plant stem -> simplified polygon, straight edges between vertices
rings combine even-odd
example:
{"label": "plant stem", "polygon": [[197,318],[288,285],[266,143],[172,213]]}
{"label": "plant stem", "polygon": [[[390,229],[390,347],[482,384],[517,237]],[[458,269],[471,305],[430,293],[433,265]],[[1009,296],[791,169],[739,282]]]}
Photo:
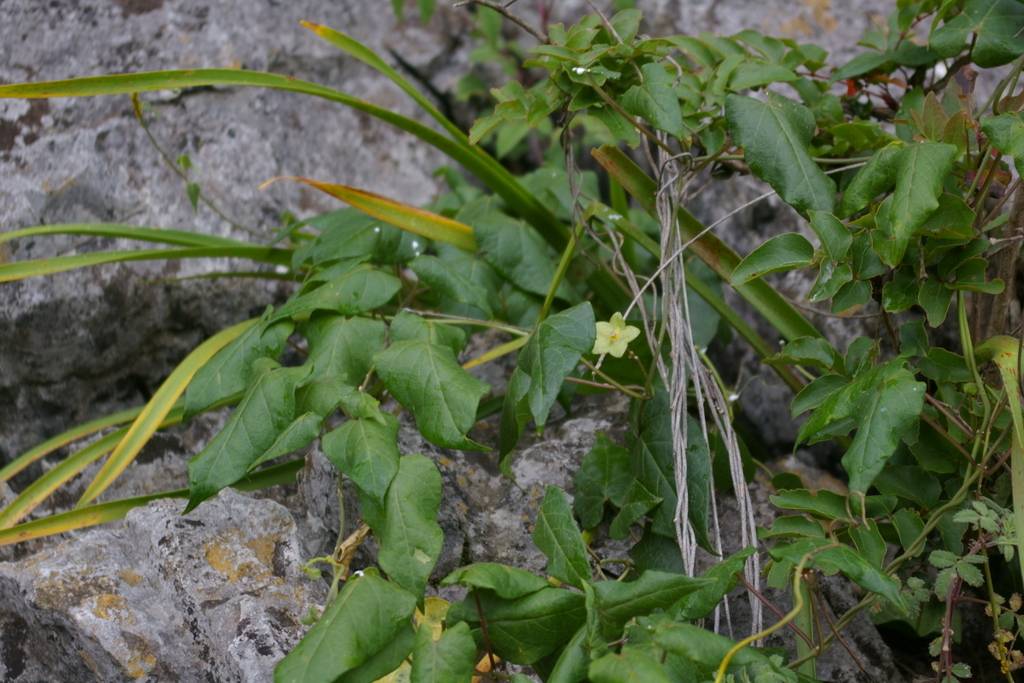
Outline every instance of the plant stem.
{"label": "plant stem", "polygon": [[557,291],[562,282],[572,260],[576,248],[579,242],[585,224],[581,220],[577,225],[564,249],[554,275],[549,285],[547,293],[537,318],[537,327],[547,317],[556,296]]}

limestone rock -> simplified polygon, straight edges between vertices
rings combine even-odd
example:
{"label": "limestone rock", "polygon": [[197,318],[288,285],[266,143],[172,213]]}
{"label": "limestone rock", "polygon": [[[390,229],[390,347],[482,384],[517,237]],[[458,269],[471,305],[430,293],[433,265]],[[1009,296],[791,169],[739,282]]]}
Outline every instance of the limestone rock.
{"label": "limestone rock", "polygon": [[273,665],[298,641],[305,629],[299,621],[325,598],[324,584],[305,579],[295,523],[285,508],[271,501],[251,498],[227,490],[188,515],[180,516],[184,502],[165,500],[131,511],[123,525],[89,532],[14,563],[0,563],[0,669],[3,681],[89,680],[270,681]]}

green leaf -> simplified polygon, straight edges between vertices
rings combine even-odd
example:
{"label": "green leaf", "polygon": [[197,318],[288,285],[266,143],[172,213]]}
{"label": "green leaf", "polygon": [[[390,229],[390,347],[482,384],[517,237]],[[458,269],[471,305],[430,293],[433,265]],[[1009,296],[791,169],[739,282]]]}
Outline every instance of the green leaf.
{"label": "green leaf", "polygon": [[186,185],[186,193],[194,212],[198,209],[198,203],[201,193],[201,189],[199,185],[193,182],[188,182]]}
{"label": "green leaf", "polygon": [[600,620],[602,635],[609,640],[619,637],[625,624],[631,619],[674,604],[685,597],[713,584],[712,580],[690,577],[680,574],[648,570],[632,581],[600,581],[593,584],[596,597],[596,607]]}
{"label": "green leaf", "polygon": [[384,502],[388,488],[399,469],[400,453],[397,445],[398,423],[394,415],[384,414],[384,424],[370,419],[350,419],[338,428],[325,435],[322,440],[322,446],[325,456],[362,491],[377,502]]}
{"label": "green leaf", "polygon": [[838,217],[846,218],[866,208],[878,195],[889,190],[896,184],[897,160],[904,147],[900,144],[890,144],[876,151],[868,161],[866,165],[859,170],[844,191],[837,212]]}
{"label": "green leaf", "polygon": [[559,655],[545,683],[581,683],[587,680],[587,672],[591,660],[588,639],[588,629],[586,625],[579,629]]}
{"label": "green leaf", "polygon": [[609,536],[614,539],[626,539],[630,534],[630,527],[639,521],[645,515],[661,503],[663,499],[650,492],[638,479],[633,479],[623,497],[618,514],[613,519],[609,528]]}
{"label": "green leaf", "polygon": [[983,68],[995,67],[1008,63],[1024,52],[1024,7],[1014,0],[967,0],[961,13],[949,20],[931,34],[928,45],[942,57],[950,57],[958,54],[967,45],[969,34],[975,35],[971,56],[974,63]]}
{"label": "green leaf", "polygon": [[782,199],[802,213],[812,210],[832,211],[835,199],[835,184],[813,161],[808,150],[815,128],[814,116],[807,108],[788,99],[772,94],[766,102],[741,95],[729,95],[726,100],[726,115],[732,135],[738,144],[744,148],[745,159],[755,174],[777,191]]}
{"label": "green leaf", "polygon": [[825,339],[818,337],[800,337],[784,345],[781,351],[777,354],[776,359],[787,363],[814,367],[825,370],[832,370],[838,363],[840,372],[842,368],[841,360],[833,347]]}
{"label": "green leaf", "polygon": [[840,572],[866,590],[881,595],[902,612],[907,613],[907,605],[900,591],[899,581],[887,575],[872,565],[857,552],[847,546],[839,546],[822,551],[814,556],[813,564],[827,573]]}
{"label": "green leaf", "polygon": [[815,516],[831,520],[844,519],[848,517],[845,498],[831,491],[823,489],[813,493],[806,490],[784,490],[770,497],[771,504],[783,509],[807,512]]}
{"label": "green leaf", "polygon": [[850,535],[860,555],[876,568],[882,568],[887,548],[886,542],[881,535],[876,520],[868,520],[866,524],[850,529]]}
{"label": "green leaf", "polygon": [[835,374],[825,374],[813,380],[802,389],[794,398],[791,404],[791,415],[795,417],[817,407],[826,399],[848,384],[848,378]]}
{"label": "green leaf", "polygon": [[693,621],[706,617],[739,582],[738,576],[743,570],[746,561],[754,552],[753,548],[746,548],[711,566],[702,576],[707,583],[677,602],[674,609],[676,610],[675,619],[679,621]]}
{"label": "green leaf", "polygon": [[357,386],[362,382],[372,365],[373,354],[383,346],[387,333],[387,327],[382,321],[359,317],[347,318],[332,314],[316,314],[301,329],[309,344],[309,354],[307,362],[313,366],[313,379],[333,377],[350,386]]}
{"label": "green leaf", "polygon": [[433,462],[423,455],[410,455],[400,459],[398,472],[388,488],[383,507],[378,510],[369,510],[364,506],[364,516],[379,542],[378,564],[394,582],[416,595],[421,595],[440,554],[445,536],[436,520],[442,493],[441,476]]}
{"label": "green leaf", "polygon": [[588,674],[589,680],[595,683],[673,683],[671,679],[663,666],[648,653],[633,648],[629,648],[618,654],[610,653],[591,663]]}
{"label": "green leaf", "polygon": [[890,465],[877,476],[873,483],[881,494],[898,496],[914,503],[925,510],[931,509],[938,504],[943,489],[937,477],[916,465]]}
{"label": "green leaf", "polygon": [[401,288],[401,282],[394,276],[364,264],[347,271],[314,289],[291,300],[275,312],[270,321],[292,318],[306,317],[314,311],[330,311],[346,315],[356,315],[370,311],[388,303]]}
{"label": "green leaf", "polygon": [[755,249],[740,262],[732,273],[732,285],[741,285],[770,273],[805,267],[813,262],[814,248],[800,233],[785,233],[771,238]]}
{"label": "green leaf", "polygon": [[548,557],[548,572],[560,580],[581,588],[584,583],[589,582],[591,575],[591,571],[586,545],[576,524],[565,493],[556,486],[548,486],[538,514],[532,538],[537,547]]}
{"label": "green leaf", "polygon": [[337,683],[375,683],[400,667],[413,650],[416,632],[410,623],[401,628],[396,636],[384,647],[359,666],[347,672],[337,680]]}
{"label": "green leaf", "polygon": [[623,108],[630,113],[643,118],[655,128],[679,138],[685,137],[685,133],[679,101],[673,86],[673,78],[660,62],[649,62],[641,67],[643,78],[642,84],[632,86],[622,97],[621,102]]}
{"label": "green leaf", "polygon": [[902,261],[908,245],[933,212],[938,208],[944,182],[951,172],[959,151],[955,146],[942,143],[925,142],[909,145],[900,151],[896,160],[896,181],[893,195],[880,206],[876,219],[879,226],[873,236],[873,245],[882,261],[895,268]]}
{"label": "green leaf", "polygon": [[992,116],[982,117],[982,129],[994,148],[1001,153],[1012,157],[1019,174],[1024,168],[1024,121],[1019,112],[1015,112]]}
{"label": "green leaf", "polygon": [[[630,415],[630,428],[628,443],[633,464],[633,476],[653,495],[663,500],[654,510],[651,520],[654,533],[674,539],[676,534],[675,520],[676,506],[675,459],[672,442],[672,417],[669,409],[668,394],[658,389],[650,400],[635,400]],[[707,550],[711,547],[708,541],[708,505],[711,495],[712,478],[710,470],[711,456],[699,425],[692,417],[687,416],[689,440],[686,452],[686,484],[688,488],[688,514],[698,543]]]}
{"label": "green leaf", "polygon": [[565,379],[576,367],[583,355],[593,348],[596,332],[593,310],[588,301],[548,317],[540,323],[519,355],[513,377],[506,394],[502,420],[501,452],[503,456],[513,449],[526,423],[527,411],[539,429],[543,427]]}
{"label": "green leaf", "polygon": [[262,323],[252,326],[230,344],[223,348],[195,373],[184,394],[184,418],[188,419],[245,390],[253,379],[252,365],[257,359],[264,358],[277,359],[294,327],[290,321],[281,321],[277,323]]}
{"label": "green leaf", "polygon": [[729,90],[736,91],[762,87],[766,85],[797,80],[797,76],[792,70],[781,65],[761,62],[748,61],[739,64],[733,72],[729,81]]}
{"label": "green leaf", "polygon": [[867,304],[871,297],[871,285],[867,282],[863,280],[856,280],[843,285],[834,295],[831,309],[833,313],[838,314],[847,313]]}
{"label": "green leaf", "polygon": [[429,320],[413,313],[402,311],[392,320],[390,328],[390,335],[392,342],[411,340],[423,340],[431,344],[449,348],[456,356],[462,351],[466,341],[466,334],[460,327],[435,320]]}
{"label": "green leaf", "polygon": [[223,428],[202,451],[191,459],[188,466],[190,498],[187,510],[193,509],[200,503],[245,476],[251,466],[272,447],[280,434],[290,425],[295,415],[295,388],[308,376],[309,368],[281,368],[265,372],[248,391]]}
{"label": "green leaf", "polygon": [[[497,209],[492,199],[488,198],[467,204],[458,214],[459,220],[471,224],[476,232],[479,247],[478,254],[503,277],[524,291],[544,297],[555,274],[558,256],[551,247],[546,244],[538,232],[522,221],[509,217]],[[558,297],[565,301],[572,301],[577,298],[564,279],[557,290]]]}
{"label": "green leaf", "polygon": [[904,433],[918,420],[924,402],[925,384],[917,381],[912,373],[902,368],[886,373],[859,398],[857,434],[842,460],[843,466],[850,476],[849,486],[851,491],[866,492],[875,478],[895,451]]}
{"label": "green leaf", "polygon": [[835,216],[830,213],[818,211],[810,211],[810,223],[830,259],[835,262],[841,261],[846,255],[852,243],[852,237],[847,229]]}
{"label": "green leaf", "polygon": [[449,268],[439,257],[422,254],[409,263],[409,267],[415,272],[420,281],[427,286],[438,296],[444,311],[478,318],[489,319],[493,316],[491,293],[477,282],[456,269]]}
{"label": "green leaf", "polygon": [[319,436],[321,426],[323,422],[323,415],[311,412],[306,412],[299,416],[280,433],[268,449],[248,467],[250,471],[254,469],[261,464],[304,448]]}
{"label": "green leaf", "polygon": [[963,240],[969,240],[974,237],[974,225],[976,214],[966,203],[962,197],[945,191],[939,198],[939,206],[925,222],[920,231],[929,236],[942,239]]}
{"label": "green leaf", "polygon": [[438,446],[470,450],[481,448],[465,436],[475,423],[479,401],[489,390],[488,385],[478,380],[460,367],[450,348],[434,344],[422,339],[397,342],[374,356],[377,372],[388,390],[401,404],[412,412],[418,428],[425,438]]}
{"label": "green leaf", "polygon": [[520,568],[494,563],[476,563],[459,568],[451,573],[440,584],[444,586],[458,585],[492,591],[499,597],[511,600],[536,592],[550,585],[545,579]]}
{"label": "green leaf", "polygon": [[892,279],[884,284],[882,294],[882,305],[884,310],[891,313],[897,313],[905,311],[917,303],[919,291],[919,281],[911,269],[905,267],[896,271]]}
{"label": "green leaf", "polygon": [[808,299],[811,303],[831,299],[845,286],[853,280],[852,270],[846,262],[838,265],[829,260],[823,260],[819,267],[819,274],[809,294]]}
{"label": "green leaf", "polygon": [[924,524],[917,512],[908,508],[902,508],[893,515],[893,523],[895,528],[901,545],[905,551],[910,549],[912,545],[920,534],[924,531]]}
{"label": "green leaf", "polygon": [[940,281],[933,279],[928,279],[921,283],[918,295],[918,303],[925,312],[929,327],[937,327],[945,321],[952,298],[953,292]]}
{"label": "green leaf", "polygon": [[[656,631],[654,638],[657,645],[669,652],[682,657],[712,671],[716,668],[734,644],[729,638],[691,624],[682,624],[675,623],[664,625]],[[730,664],[729,670],[733,672],[753,664],[763,664],[768,662],[768,658],[752,647],[745,647],[737,652]]]}
{"label": "green leaf", "polygon": [[929,348],[924,358],[918,362],[918,368],[924,376],[939,383],[962,383],[971,381],[973,376],[964,357],[958,354],[939,347]]}
{"label": "green leaf", "polygon": [[[293,268],[297,269],[306,265],[324,265],[347,261],[361,262],[369,260],[379,263],[389,263],[407,259],[402,258],[403,235],[401,231],[355,209],[345,208],[316,216],[308,221],[309,227],[317,230],[321,233],[314,239],[297,246],[292,258]],[[410,249],[407,257],[414,255]]]}
{"label": "green leaf", "polygon": [[339,594],[301,641],[275,668],[274,683],[334,683],[344,674],[357,668],[389,645],[404,629],[408,629],[416,603],[415,596],[369,572],[347,581]]}
{"label": "green leaf", "polygon": [[632,480],[628,450],[611,441],[604,433],[598,433],[594,446],[583,459],[574,479],[574,510],[584,528],[595,528],[603,518],[605,502],[612,502],[621,508],[627,490]]}
{"label": "green leaf", "polygon": [[421,626],[417,632],[411,672],[411,683],[469,683],[474,673],[477,649],[469,627],[465,622],[460,622],[445,630],[439,639],[435,641],[430,626]]}
{"label": "green leaf", "polygon": [[[551,653],[570,640],[586,619],[585,599],[581,593],[555,588],[546,588],[514,600],[503,599],[488,591],[475,591],[481,612],[486,621],[489,639],[497,655],[515,664],[531,664]],[[478,644],[484,643],[475,597],[471,596],[465,600],[452,606],[445,619],[450,622],[466,621],[472,628]]]}

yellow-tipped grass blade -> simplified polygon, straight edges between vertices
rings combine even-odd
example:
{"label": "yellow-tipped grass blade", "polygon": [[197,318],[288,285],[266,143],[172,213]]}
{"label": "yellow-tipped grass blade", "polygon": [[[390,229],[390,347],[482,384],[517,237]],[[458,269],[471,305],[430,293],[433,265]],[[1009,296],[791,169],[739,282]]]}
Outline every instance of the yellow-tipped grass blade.
{"label": "yellow-tipped grass blade", "polygon": [[468,225],[441,215],[401,203],[386,197],[345,185],[324,182],[302,177],[283,177],[269,180],[261,186],[265,187],[279,180],[292,180],[305,184],[341,200],[353,207],[371,216],[403,230],[431,240],[445,242],[472,253],[477,248],[473,228]]}
{"label": "yellow-tipped grass blade", "polygon": [[127,432],[127,428],[122,428],[107,435],[79,450],[39,477],[23,490],[0,514],[0,529],[10,528],[28,515],[43,502],[58,488],[112,450]]}
{"label": "yellow-tipped grass blade", "polygon": [[[130,510],[158,499],[171,498],[188,498],[188,489],[178,489],[148,495],[118,500],[89,506],[31,521],[9,528],[0,530],[0,546],[7,545],[89,527],[122,519]],[[304,461],[300,459],[277,465],[255,473],[235,484],[233,488],[244,491],[264,488],[275,485],[293,482]]]}
{"label": "yellow-tipped grass blade", "polygon": [[259,320],[254,318],[223,330],[204,342],[195,349],[177,366],[163,383],[137,417],[80,499],[78,505],[83,506],[95,500],[131,463],[156,430],[160,427],[188,385],[195,373],[204,365],[222,348],[239,336]]}
{"label": "yellow-tipped grass blade", "polygon": [[[0,513],[0,529],[9,528],[27,516],[56,490],[86,469],[90,465],[112,451],[129,430],[122,428],[104,436],[72,454],[44,473],[29,485],[5,508]],[[180,405],[176,407],[160,426],[165,427],[181,422],[183,414]],[[136,415],[141,412],[140,408],[134,410]],[[132,419],[135,415],[123,421]]]}
{"label": "yellow-tipped grass blade", "polygon": [[141,410],[142,406],[132,407],[76,426],[37,445],[20,455],[0,469],[0,482],[6,482],[36,461],[71,443],[109,427],[125,423],[135,418]]}
{"label": "yellow-tipped grass blade", "polygon": [[189,247],[174,249],[149,249],[115,252],[96,252],[0,264],[0,283],[22,280],[27,278],[53,274],[80,268],[122,262],[152,260],[171,260],[191,258],[243,258],[280,265],[286,265],[290,262],[291,252],[287,250],[248,245],[243,246]]}
{"label": "yellow-tipped grass blade", "polygon": [[[975,356],[980,360],[991,361],[996,365],[1000,373],[1006,393],[1012,424],[1011,465],[1011,487],[1015,530],[1024,530],[1024,409],[1022,409],[1019,369],[1019,353],[1021,341],[1010,336],[995,336],[977,347]],[[1017,554],[1022,576],[1024,576],[1024,533],[1017,531]],[[979,387],[979,391],[984,391],[984,387]]]}

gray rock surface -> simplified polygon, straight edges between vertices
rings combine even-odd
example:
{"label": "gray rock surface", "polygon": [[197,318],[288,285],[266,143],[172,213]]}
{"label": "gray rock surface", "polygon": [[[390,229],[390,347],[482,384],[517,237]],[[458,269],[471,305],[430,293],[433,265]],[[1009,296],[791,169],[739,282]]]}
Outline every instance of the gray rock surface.
{"label": "gray rock surface", "polygon": [[293,518],[284,507],[272,501],[255,499],[227,490],[186,516],[182,516],[183,501],[160,501],[132,511],[122,525],[85,533],[16,563],[0,563],[0,661],[0,679],[12,682],[54,680],[269,681],[272,666],[296,643],[305,629],[299,621],[325,598],[324,584],[306,579],[301,570],[303,560]]}

